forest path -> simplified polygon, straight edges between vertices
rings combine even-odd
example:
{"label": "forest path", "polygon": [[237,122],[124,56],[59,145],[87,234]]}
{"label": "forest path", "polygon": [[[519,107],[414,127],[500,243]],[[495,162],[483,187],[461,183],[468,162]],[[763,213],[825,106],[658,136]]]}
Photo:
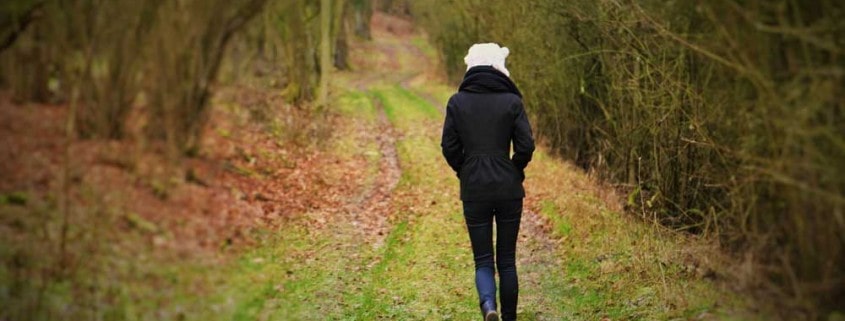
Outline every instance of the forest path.
{"label": "forest path", "polygon": [[[199,152],[175,167],[157,143],[147,141],[145,107],[130,122],[134,134],[121,141],[92,139],[68,140],[66,120],[73,119],[69,105],[16,104],[7,93],[0,93],[1,127],[13,157],[5,168],[10,179],[2,182],[9,188],[0,199],[0,320],[476,320],[479,315],[471,249],[459,198],[459,182],[442,157],[439,144],[445,102],[456,88],[446,82],[436,51],[410,21],[376,12],[372,20],[372,40],[351,40],[349,60],[352,70],[332,73],[329,104],[321,111],[288,103],[277,69],[231,61],[232,80],[218,82]],[[771,316],[757,316],[761,308],[731,289],[722,270],[737,269],[732,276],[753,275],[750,266],[732,266],[721,261],[717,247],[692,235],[671,232],[623,210],[624,196],[552,154],[541,142],[526,172],[526,197],[517,251],[520,284],[519,320],[772,320]],[[645,192],[628,196],[627,203],[650,204]],[[543,112],[529,96],[526,100],[528,114]],[[530,47],[512,51],[513,58],[531,55]]]}
{"label": "forest path", "polygon": [[[433,51],[405,20],[377,14],[373,22],[373,40],[352,46],[353,71],[340,73],[334,78],[334,107],[360,127],[343,150],[367,158],[372,181],[357,185],[366,186],[342,209],[317,209],[286,225],[277,232],[278,236],[245,255],[231,273],[235,276],[218,310],[231,310],[233,320],[472,320],[478,318],[472,256],[458,197],[458,182],[440,154],[439,139],[443,116],[441,106],[452,90],[437,75]],[[527,171],[527,193],[517,253],[520,276],[519,320],[722,319],[737,315],[749,317],[734,307],[739,300],[707,279],[711,276],[694,259],[694,243],[623,214],[620,199],[577,169],[550,156],[541,147]]]}
{"label": "forest path", "polygon": [[[241,320],[264,319],[311,319],[398,320],[436,319],[469,320],[478,316],[473,278],[472,257],[457,195],[457,180],[440,156],[439,136],[442,119],[441,107],[433,104],[436,93],[424,91],[442,88],[427,83],[432,75],[422,68],[436,68],[420,48],[411,43],[411,35],[375,28],[373,41],[353,48],[353,59],[359,67],[357,71],[338,74],[335,83],[335,105],[348,117],[362,118],[358,125],[371,129],[366,137],[357,137],[361,154],[375,154],[370,163],[375,178],[361,191],[342,211],[318,210],[303,216],[305,220],[318,220],[321,224],[300,224],[304,228],[284,227],[280,238],[244,258],[256,270],[245,273],[260,276],[260,287],[238,292],[254,294],[235,299],[234,318]],[[533,255],[520,257],[520,264],[531,266],[522,271],[521,282],[525,288],[544,286],[547,290],[561,287],[559,258],[554,249],[558,246],[541,226],[544,222],[529,209],[525,214],[519,250]],[[554,293],[524,290],[522,294],[522,319],[558,320],[562,318],[554,304],[540,304],[545,301],[555,302]],[[402,22],[376,20],[375,25]]]}

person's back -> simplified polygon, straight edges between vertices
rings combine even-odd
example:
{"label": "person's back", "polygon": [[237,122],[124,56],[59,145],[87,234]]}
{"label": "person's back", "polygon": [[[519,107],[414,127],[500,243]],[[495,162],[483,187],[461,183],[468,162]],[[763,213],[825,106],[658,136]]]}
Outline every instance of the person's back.
{"label": "person's back", "polygon": [[[504,320],[515,320],[518,297],[518,280],[515,262],[515,251],[522,209],[524,170],[533,155],[534,144],[529,123],[524,110],[521,94],[509,77],[504,61],[510,51],[495,44],[478,44],[471,47],[465,60],[468,69],[458,92],[449,99],[441,144],[444,157],[460,179],[464,215],[469,233],[475,262],[476,273],[475,277],[481,311],[486,321],[497,320],[495,269],[499,274],[501,290],[502,316]],[[497,237],[495,259],[493,250],[492,229],[495,218]],[[514,154],[510,157],[511,143]]]}
{"label": "person's back", "polygon": [[524,176],[521,169],[510,160],[511,140],[517,130],[526,137],[525,141],[514,144],[514,151],[519,154],[530,153],[529,149],[533,149],[533,144],[525,128],[517,128],[517,125],[526,126],[528,122],[518,123],[524,115],[521,98],[514,93],[476,93],[461,91],[452,96],[447,106],[447,111],[454,120],[455,131],[459,133],[463,149],[464,162],[460,168],[459,176],[461,180],[461,199],[473,201],[514,199],[525,197],[521,182]]}

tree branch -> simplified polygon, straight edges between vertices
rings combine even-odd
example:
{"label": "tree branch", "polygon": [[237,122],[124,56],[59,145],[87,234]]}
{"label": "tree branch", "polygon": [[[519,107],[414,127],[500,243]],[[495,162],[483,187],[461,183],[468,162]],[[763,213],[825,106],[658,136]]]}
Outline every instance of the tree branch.
{"label": "tree branch", "polygon": [[9,48],[34,20],[38,18],[39,9],[46,3],[46,0],[38,1],[18,19],[13,18],[12,21],[11,31],[8,35],[4,35],[4,39],[0,43],[0,52],[2,52]]}

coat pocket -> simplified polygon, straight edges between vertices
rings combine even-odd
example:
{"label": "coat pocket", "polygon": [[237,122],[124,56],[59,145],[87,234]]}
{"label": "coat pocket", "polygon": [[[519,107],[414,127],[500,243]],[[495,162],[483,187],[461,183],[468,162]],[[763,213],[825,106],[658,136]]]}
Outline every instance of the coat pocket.
{"label": "coat pocket", "polygon": [[519,170],[513,162],[513,161],[509,159],[508,162],[511,168],[516,175],[516,178],[517,176],[519,183],[524,182],[525,177],[525,173],[524,170]]}

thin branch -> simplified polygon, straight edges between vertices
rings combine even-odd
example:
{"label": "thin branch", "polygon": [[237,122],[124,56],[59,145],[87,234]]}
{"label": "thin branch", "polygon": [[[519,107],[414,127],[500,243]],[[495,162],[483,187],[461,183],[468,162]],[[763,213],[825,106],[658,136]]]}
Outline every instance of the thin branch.
{"label": "thin branch", "polygon": [[671,31],[661,24],[652,19],[638,4],[632,4],[646,21],[650,23],[658,32],[659,34],[672,40],[694,52],[698,53],[738,72],[749,76],[764,87],[767,92],[773,92],[773,86],[770,81],[757,72],[742,65],[736,62],[731,61],[713,52],[690,42]]}
{"label": "thin branch", "polygon": [[6,35],[4,39],[0,43],[0,52],[4,51],[10,47],[28,27],[34,21],[39,17],[40,9],[46,2],[46,0],[37,2],[18,19],[14,19],[12,29],[10,34]]}

